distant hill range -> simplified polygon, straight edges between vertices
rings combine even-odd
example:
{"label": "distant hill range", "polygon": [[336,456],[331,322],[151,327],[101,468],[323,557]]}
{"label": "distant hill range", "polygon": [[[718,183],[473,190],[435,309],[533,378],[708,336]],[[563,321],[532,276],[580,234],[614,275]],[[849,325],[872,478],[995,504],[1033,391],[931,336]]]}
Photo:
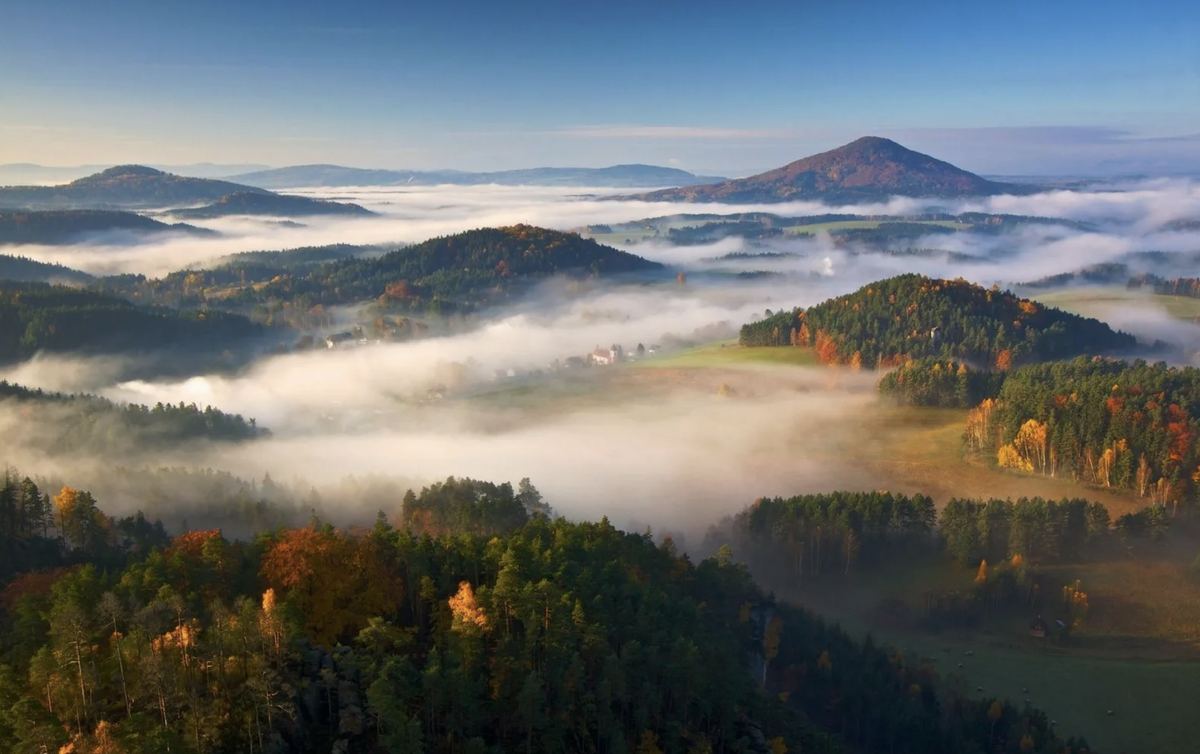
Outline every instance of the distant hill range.
{"label": "distant hill range", "polygon": [[554,186],[608,188],[642,188],[662,186],[686,186],[724,180],[717,177],[695,175],[681,169],[637,164],[597,168],[539,168],[493,172],[425,171],[363,169],[329,165],[308,165],[288,167],[234,175],[230,180],[266,189],[343,186],[460,185]]}
{"label": "distant hill range", "polygon": [[1038,186],[994,182],[924,154],[916,152],[888,139],[877,137],[864,137],[836,149],[808,157],[770,171],[745,178],[662,190],[620,198],[650,201],[737,203],[758,203],[809,200],[848,202],[876,200],[896,195],[918,197],[969,197],[1005,194],[1027,194],[1037,192]]}
{"label": "distant hill range", "polygon": [[[109,165],[51,166],[28,163],[0,163],[0,186],[52,185],[65,183],[103,171]],[[236,174],[268,169],[269,166],[251,163],[241,164],[215,163],[194,163],[196,164],[174,165],[153,164],[148,167],[179,175],[196,178],[220,178]]]}
{"label": "distant hill range", "polygon": [[132,236],[166,232],[185,233],[195,235],[218,235],[215,231],[204,229],[181,223],[169,224],[131,212],[103,210],[10,211],[0,209],[0,246],[23,244],[58,245],[82,242],[103,235],[113,236],[119,233],[126,241]]}
{"label": "distant hill range", "polygon": [[[53,186],[21,186],[0,188],[0,208],[32,210],[63,209],[109,209],[190,208],[199,205],[212,205],[231,195],[237,196],[224,209],[231,209],[239,204],[259,209],[245,214],[267,214],[261,210],[276,199],[277,214],[300,216],[312,214],[331,214],[329,203],[303,197],[282,197],[264,189],[220,180],[185,177],[138,165],[127,165],[114,167],[63,185]],[[264,198],[249,201],[240,195],[259,194]],[[370,213],[358,207],[346,211],[355,214]],[[232,211],[221,212],[214,210],[217,214],[239,214]]]}
{"label": "distant hill range", "polygon": [[372,216],[376,214],[356,204],[317,200],[299,196],[259,192],[251,190],[227,194],[214,203],[206,206],[172,211],[172,215],[186,219],[200,219],[239,215],[258,215],[294,217],[324,215],[345,215]]}

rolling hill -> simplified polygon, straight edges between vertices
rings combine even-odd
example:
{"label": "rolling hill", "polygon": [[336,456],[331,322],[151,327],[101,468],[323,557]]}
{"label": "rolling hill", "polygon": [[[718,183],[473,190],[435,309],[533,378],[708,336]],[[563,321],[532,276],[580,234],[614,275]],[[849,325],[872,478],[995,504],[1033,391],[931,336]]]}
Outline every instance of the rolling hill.
{"label": "rolling hill", "polygon": [[88,354],[143,353],[171,349],[194,356],[211,351],[233,348],[261,335],[264,330],[244,317],[219,311],[183,311],[153,306],[139,306],[123,298],[96,291],[41,283],[0,281],[0,363],[9,363],[32,356],[39,351]]}
{"label": "rolling hill", "polygon": [[299,217],[323,215],[374,216],[374,213],[356,204],[317,200],[306,197],[243,190],[223,196],[215,203],[201,207],[171,211],[174,216],[186,219],[204,219],[237,215],[256,215],[286,217]]}
{"label": "rolling hill", "polygon": [[864,137],[836,149],[808,157],[770,171],[745,178],[710,184],[668,189],[622,198],[649,201],[751,203],[814,200],[851,202],[882,199],[894,195],[921,197],[960,197],[1034,193],[1038,187],[994,182],[942,161],[906,148],[893,141],[878,137]]}
{"label": "rolling hill", "polygon": [[179,206],[215,201],[228,194],[246,190],[258,192],[263,190],[218,180],[182,177],[144,166],[128,165],[113,167],[64,185],[52,186],[8,187],[0,188],[0,207],[37,209],[56,208],[138,208]]}
{"label": "rolling hill", "polygon": [[[138,165],[126,165],[111,168],[60,186],[24,186],[0,188],[0,208],[31,210],[66,209],[110,209],[186,208],[217,203],[227,196],[240,196],[247,206],[262,206],[272,200],[264,198],[257,203],[243,198],[253,193],[265,197],[279,197],[268,190],[220,180],[185,177]],[[326,203],[304,197],[288,197],[283,201],[293,214],[304,214],[300,208],[308,206],[308,214],[330,214]]]}
{"label": "rolling hill", "polygon": [[931,279],[918,274],[906,274],[867,285],[857,291],[803,310],[785,311],[742,327],[739,341],[746,346],[814,346],[821,362],[873,367],[902,363],[911,358],[935,357],[1004,370],[1016,365],[1135,349],[1138,341],[1131,335],[1113,330],[1105,323],[1059,310],[997,289],[986,289],[963,280]]}
{"label": "rolling hill", "polygon": [[63,245],[83,241],[101,234],[121,234],[127,237],[154,233],[171,232],[198,235],[217,235],[215,231],[204,229],[181,223],[169,224],[131,212],[95,210],[0,211],[0,246],[22,244]]}
{"label": "rolling hill", "polygon": [[424,171],[364,169],[329,165],[302,165],[235,175],[231,179],[248,185],[271,189],[303,187],[355,186],[497,185],[566,186],[606,188],[638,188],[662,186],[681,186],[705,183],[721,179],[707,176],[698,176],[680,169],[637,164],[596,168],[538,168],[492,172]]}
{"label": "rolling hill", "polygon": [[[139,276],[117,276],[100,281],[104,290],[141,302],[170,306],[206,307],[247,314],[272,310],[280,312],[272,321],[303,325],[304,315],[315,307],[375,302],[380,308],[416,315],[467,312],[513,300],[540,281],[555,276],[608,278],[629,275],[652,277],[664,275],[662,265],[570,233],[523,225],[477,229],[434,239],[379,255],[364,247],[324,247],[273,255],[261,254],[203,270],[183,270],[152,281]],[[276,304],[289,304],[281,310]]]}
{"label": "rolling hill", "polygon": [[38,282],[54,284],[71,285],[85,284],[94,280],[92,275],[60,264],[43,262],[21,256],[6,255],[0,254],[0,280],[20,282]]}

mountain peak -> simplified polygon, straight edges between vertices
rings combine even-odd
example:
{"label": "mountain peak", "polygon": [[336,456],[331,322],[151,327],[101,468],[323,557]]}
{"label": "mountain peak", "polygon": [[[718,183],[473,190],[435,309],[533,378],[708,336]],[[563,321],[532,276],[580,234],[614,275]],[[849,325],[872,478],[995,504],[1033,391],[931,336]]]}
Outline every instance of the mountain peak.
{"label": "mountain peak", "polygon": [[662,201],[768,202],[817,199],[840,202],[877,201],[891,196],[938,197],[984,196],[1005,193],[1019,193],[1025,188],[996,183],[883,137],[865,136],[840,147],[795,161],[779,168],[746,178],[719,183],[654,192],[635,198]]}

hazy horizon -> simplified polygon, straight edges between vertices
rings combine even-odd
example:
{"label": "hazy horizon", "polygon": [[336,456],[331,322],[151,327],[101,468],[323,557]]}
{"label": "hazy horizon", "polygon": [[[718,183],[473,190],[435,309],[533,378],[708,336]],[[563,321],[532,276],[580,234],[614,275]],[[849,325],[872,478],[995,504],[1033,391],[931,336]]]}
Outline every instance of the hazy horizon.
{"label": "hazy horizon", "polygon": [[869,134],[882,135],[980,174],[1164,174],[1200,170],[1200,71],[1194,39],[1200,10],[1160,1],[1097,13],[1093,4],[1016,2],[1000,8],[925,3],[920,10],[873,3],[864,8],[788,6],[756,1],[727,12],[674,2],[577,7],[536,2],[505,9],[469,0],[444,7],[402,7],[364,1],[349,6],[253,4],[220,3],[203,13],[125,1],[101,7],[75,0],[15,4],[0,32],[0,72],[7,84],[0,109],[0,163],[185,165],[200,162],[294,165],[320,163],[391,168],[487,171],[535,166],[669,165],[700,173],[735,176],[766,170]]}

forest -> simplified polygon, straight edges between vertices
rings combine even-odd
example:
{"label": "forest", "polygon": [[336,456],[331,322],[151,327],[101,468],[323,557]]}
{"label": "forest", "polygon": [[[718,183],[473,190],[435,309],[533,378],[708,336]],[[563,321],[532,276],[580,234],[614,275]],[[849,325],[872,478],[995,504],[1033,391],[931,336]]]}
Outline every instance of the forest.
{"label": "forest", "polygon": [[[94,395],[47,392],[0,380],[0,408],[16,411],[32,430],[20,437],[21,447],[54,456],[67,456],[78,453],[118,456],[125,453],[161,446],[165,443],[174,446],[197,441],[235,442],[253,439],[268,433],[254,421],[235,414],[228,414],[209,406],[202,408],[193,403],[175,405],[159,403],[152,407],[130,403],[116,403]],[[15,430],[9,437],[17,440]]]}
{"label": "forest", "polygon": [[1112,520],[1105,505],[1083,499],[1046,500],[1037,498],[974,500],[950,499],[938,515],[930,498],[882,492],[836,492],[787,498],[763,498],[711,529],[704,543],[709,551],[725,541],[744,554],[750,569],[771,584],[797,592],[832,585],[832,589],[854,591],[858,573],[927,566],[943,569],[949,559],[978,575],[965,589],[931,585],[908,596],[910,600],[883,599],[876,608],[889,620],[912,619],[919,630],[974,630],[1001,608],[1022,616],[1034,612],[1063,623],[1054,640],[1069,645],[1071,628],[1077,627],[1087,609],[1087,593],[1080,584],[1063,584],[1045,567],[1084,562],[1118,562],[1133,558],[1161,558],[1168,544],[1171,517],[1161,506],[1151,505]]}
{"label": "forest", "polygon": [[259,291],[244,289],[230,297],[236,302],[246,295],[256,301],[273,298],[293,301],[293,306],[324,305],[374,300],[387,307],[410,311],[470,310],[488,303],[499,303],[535,280],[566,273],[602,276],[661,270],[661,265],[572,234],[524,225],[510,227],[481,229],[433,239],[394,251],[379,257],[351,259],[324,265],[303,276],[275,280]]}
{"label": "forest", "polygon": [[1200,480],[1200,455],[1195,444],[1200,427],[1200,405],[1194,400],[1200,385],[1200,369],[1171,367],[1163,363],[1129,362],[1081,357],[1069,362],[1026,366],[1008,373],[996,398],[986,400],[968,414],[966,436],[970,450],[995,457],[1001,467],[1035,474],[1062,475],[1095,484],[1129,490],[1156,503],[1176,506],[1193,500]]}
{"label": "forest", "polygon": [[914,273],[879,281],[805,310],[784,311],[742,327],[739,342],[745,346],[813,346],[821,363],[874,367],[890,366],[910,359],[933,357],[1004,370],[1022,364],[1133,348],[1137,344],[1134,336],[1114,331],[1102,322],[1061,311],[996,288],[986,289],[963,280],[936,280]]}
{"label": "forest", "polygon": [[139,306],[123,298],[68,286],[0,281],[0,362],[10,362],[31,356],[39,351],[91,353],[135,352],[186,345],[193,354],[211,350],[218,353],[262,334],[262,328],[242,316],[215,310],[178,310],[153,306]]}
{"label": "forest", "polygon": [[469,313],[486,306],[512,301],[536,282],[555,275],[610,276],[661,271],[661,265],[572,234],[520,224],[512,227],[479,229],[434,239],[381,254],[381,248],[344,245],[305,248],[279,252],[254,252],[227,258],[211,269],[181,270],[156,280],[134,275],[108,277],[92,285],[95,289],[126,296],[136,301],[171,306],[200,306],[243,314],[262,325],[304,328],[321,327],[328,306],[373,302],[379,311],[412,316],[431,316]]}
{"label": "forest", "polygon": [[228,216],[259,215],[278,217],[300,217],[324,215],[371,216],[376,214],[356,204],[319,200],[303,196],[274,194],[255,190],[243,190],[225,195],[212,204],[200,207],[172,210],[171,215],[185,219],[205,219]]}
{"label": "forest", "polygon": [[184,224],[169,224],[131,212],[96,210],[60,210],[36,212],[0,210],[0,245],[11,244],[34,244],[55,245],[76,242],[84,235],[106,232],[146,233],[168,231],[186,232],[196,235],[215,235],[215,232]]}
{"label": "forest", "polygon": [[994,398],[999,392],[1005,377],[1005,372],[973,368],[962,362],[932,358],[922,358],[908,361],[883,376],[878,385],[879,394],[893,398],[899,405],[909,405],[951,408],[973,408],[987,398]]}
{"label": "forest", "polygon": [[951,500],[939,514],[930,498],[919,494],[911,496],[888,492],[840,492],[761,499],[709,530],[705,546],[712,551],[722,542],[731,542],[751,567],[767,567],[799,586],[810,580],[847,574],[860,569],[886,568],[895,563],[943,553],[973,568],[985,559],[996,563],[1018,557],[1030,565],[1076,560],[1085,554],[1096,556],[1109,555],[1117,541],[1147,545],[1163,540],[1171,521],[1160,506],[1153,505],[1111,521],[1105,505],[1081,499],[1047,501],[1039,498],[1012,500]]}
{"label": "forest", "polygon": [[8,281],[84,284],[94,279],[91,275],[56,263],[43,262],[26,257],[0,254],[0,279]]}
{"label": "forest", "polygon": [[[935,671],[892,649],[854,639],[801,608],[781,605],[754,585],[727,545],[698,564],[677,552],[672,540],[621,532],[608,523],[574,523],[548,516],[536,489],[453,479],[405,496],[405,517],[421,511],[438,520],[466,523],[468,529],[425,534],[393,526],[382,512],[371,528],[336,529],[315,519],[307,527],[271,530],[249,540],[228,540],[220,530],[192,530],[173,536],[141,515],[114,521],[89,493],[67,487],[52,495],[11,472],[0,489],[1,548],[18,572],[0,591],[0,736],[16,752],[513,752],[766,752],[950,754],[1087,752],[1086,741],[1057,736],[1044,713],[993,699],[972,700],[939,682]],[[904,539],[931,525],[932,508],[923,501],[895,499],[888,515],[906,522]],[[474,517],[463,507],[472,496],[482,501]],[[863,528],[865,547],[876,542]]]}
{"label": "forest", "polygon": [[1130,278],[1126,286],[1132,289],[1148,287],[1152,289],[1156,294],[1200,298],[1200,279],[1183,277],[1177,278],[1165,278],[1147,273]]}

